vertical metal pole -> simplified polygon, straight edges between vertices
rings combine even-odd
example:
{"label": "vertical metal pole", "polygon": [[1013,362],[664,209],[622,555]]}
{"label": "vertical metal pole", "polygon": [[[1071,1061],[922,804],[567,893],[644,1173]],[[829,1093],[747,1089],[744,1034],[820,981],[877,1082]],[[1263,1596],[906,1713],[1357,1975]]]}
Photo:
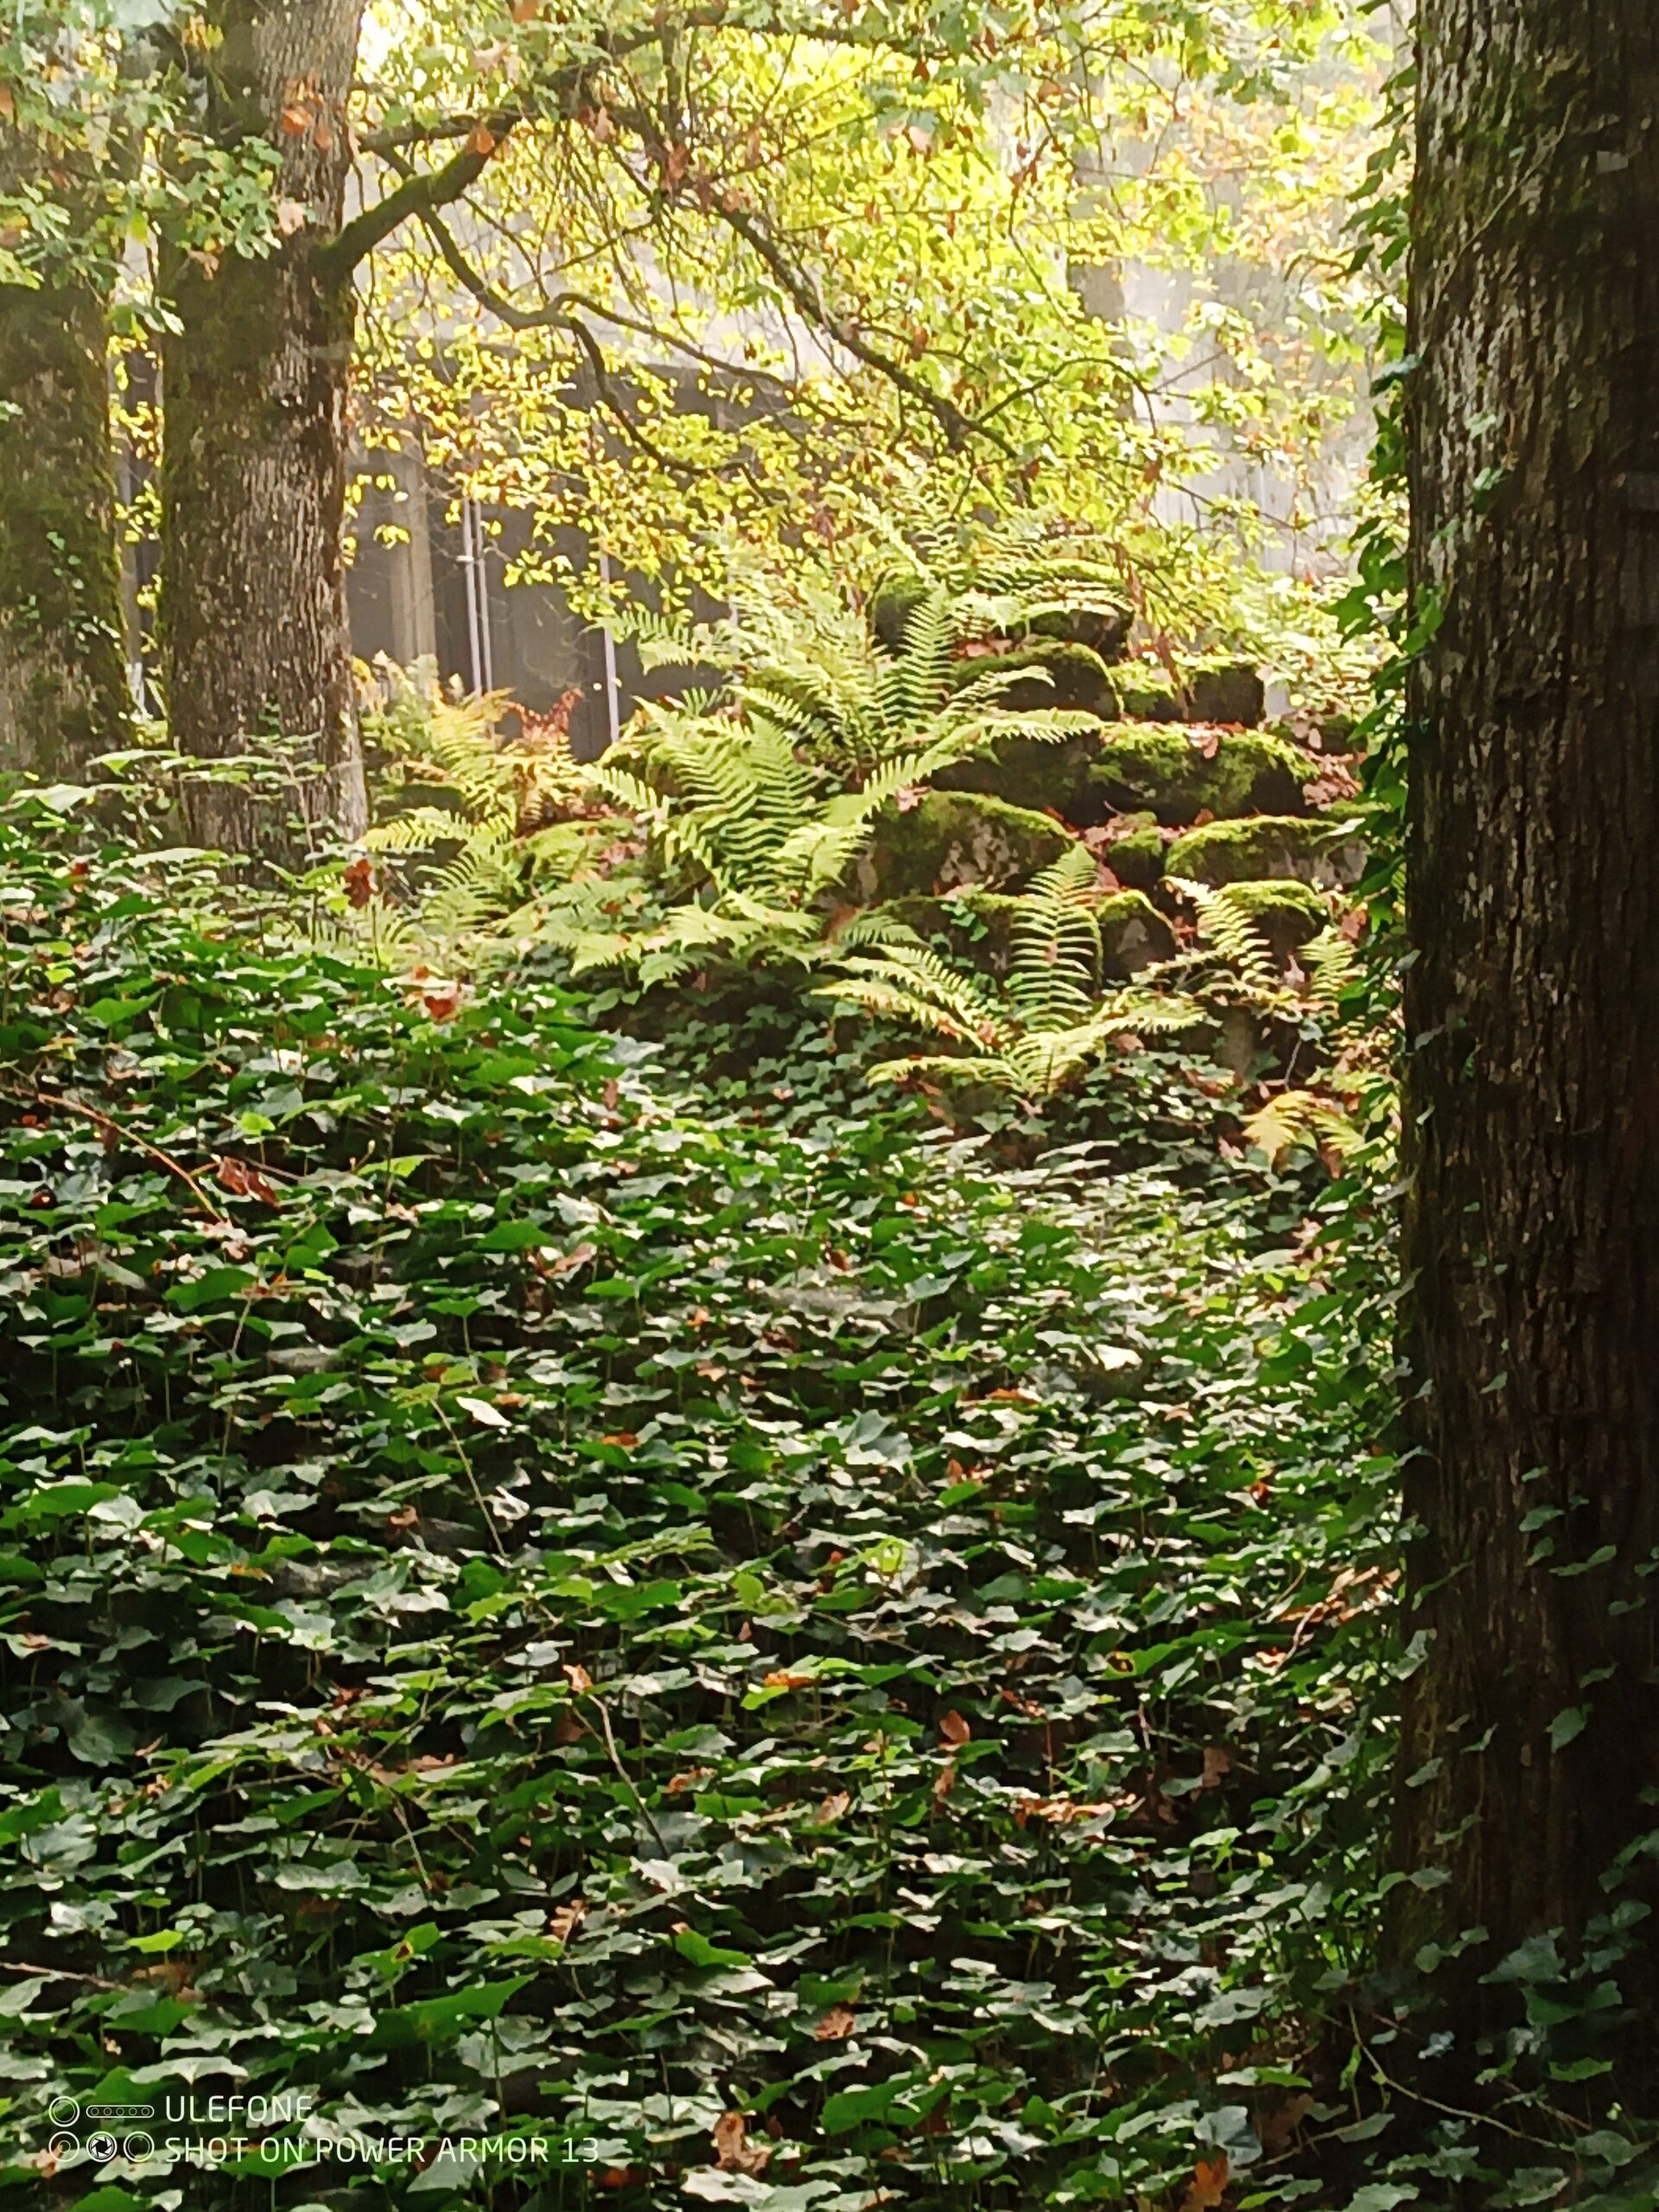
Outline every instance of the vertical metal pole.
{"label": "vertical metal pole", "polygon": [[472,500],[463,495],[461,510],[462,543],[461,560],[464,570],[473,696],[480,696],[483,690],[481,654],[475,584],[475,567],[472,531]]}
{"label": "vertical metal pole", "polygon": [[[614,642],[610,626],[607,621],[602,627],[602,645],[607,698],[608,743],[613,746],[618,742],[620,732],[620,689]],[[607,553],[601,548],[597,555],[601,580],[607,588],[611,580],[611,571]]]}
{"label": "vertical metal pole", "polygon": [[474,531],[477,556],[474,571],[478,597],[479,625],[481,654],[482,690],[488,692],[494,689],[493,660],[487,569],[487,540],[483,526],[481,509],[474,503]]}

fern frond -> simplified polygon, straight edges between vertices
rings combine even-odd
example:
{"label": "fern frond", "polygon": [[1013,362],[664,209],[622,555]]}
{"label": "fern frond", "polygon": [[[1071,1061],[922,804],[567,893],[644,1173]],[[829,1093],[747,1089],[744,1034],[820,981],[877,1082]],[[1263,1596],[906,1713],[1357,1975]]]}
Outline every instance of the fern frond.
{"label": "fern frond", "polygon": [[1007,993],[1026,1026],[1033,1031],[1058,1032],[1086,1019],[1097,984],[1102,953],[1099,922],[1090,903],[1099,874],[1093,856],[1081,844],[1072,846],[1037,874],[1020,900],[1012,927]]}
{"label": "fern frond", "polygon": [[368,850],[396,854],[408,854],[429,850],[433,846],[465,838],[472,826],[464,816],[449,810],[429,805],[412,808],[372,826],[364,833],[361,842]]}
{"label": "fern frond", "polygon": [[1322,1011],[1333,1020],[1340,1016],[1342,995],[1353,981],[1358,968],[1358,955],[1354,944],[1338,929],[1328,927],[1321,931],[1302,948],[1298,957],[1309,978],[1309,996]]}
{"label": "fern frond", "polygon": [[1172,887],[1197,907],[1200,938],[1221,958],[1256,1001],[1269,1008],[1286,1005],[1290,998],[1274,961],[1270,944],[1261,922],[1240,895],[1243,887],[1228,885],[1217,890],[1185,879],[1170,878]]}
{"label": "fern frond", "polygon": [[1333,1099],[1306,1089],[1292,1089],[1272,1096],[1243,1124],[1244,1136],[1277,1167],[1288,1154],[1301,1146],[1344,1160],[1357,1151],[1363,1140],[1348,1115]]}
{"label": "fern frond", "polygon": [[852,957],[833,982],[819,987],[814,995],[891,1019],[902,1020],[964,1044],[1000,1048],[1007,1033],[1007,1015],[994,993],[978,976],[957,968],[926,946],[894,944],[877,955]]}
{"label": "fern frond", "polygon": [[999,1056],[965,1054],[959,1056],[918,1054],[885,1059],[870,1065],[866,1078],[871,1084],[931,1077],[948,1083],[973,1083],[998,1089],[1013,1087],[1008,1063]]}
{"label": "fern frond", "polygon": [[880,950],[892,946],[908,950],[925,949],[925,942],[910,925],[896,918],[880,906],[855,912],[838,925],[822,948],[824,957],[843,957],[855,951]]}
{"label": "fern frond", "polygon": [[902,651],[895,656],[883,656],[876,666],[876,702],[883,734],[888,744],[909,741],[916,728],[937,713],[945,696],[951,667],[951,648],[958,633],[947,593],[936,584],[912,606],[904,622]]}

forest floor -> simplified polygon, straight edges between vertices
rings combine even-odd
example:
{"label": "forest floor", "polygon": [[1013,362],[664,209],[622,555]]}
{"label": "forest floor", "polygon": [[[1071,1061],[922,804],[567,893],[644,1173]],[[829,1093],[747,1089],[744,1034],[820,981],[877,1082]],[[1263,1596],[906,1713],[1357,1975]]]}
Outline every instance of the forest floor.
{"label": "forest floor", "polygon": [[[1387,1731],[1383,1281],[1353,1191],[1230,1166],[1170,1116],[1154,1053],[1098,1129],[1039,1150],[869,1094],[822,1026],[763,1005],[650,1046],[607,1033],[537,959],[466,991],[283,939],[198,864],[84,853],[8,818],[0,1239],[4,1711],[4,2181],[43,2205],[528,2204],[989,2207],[1330,2202],[1316,2155],[1380,2125],[1350,2012],[1374,1932]],[[217,2163],[48,2146],[51,2098],[138,2103],[182,2094],[312,2097],[316,2113]],[[367,2171],[328,2140],[419,2139],[416,2157]],[[509,2145],[555,2147],[533,2180]]]}

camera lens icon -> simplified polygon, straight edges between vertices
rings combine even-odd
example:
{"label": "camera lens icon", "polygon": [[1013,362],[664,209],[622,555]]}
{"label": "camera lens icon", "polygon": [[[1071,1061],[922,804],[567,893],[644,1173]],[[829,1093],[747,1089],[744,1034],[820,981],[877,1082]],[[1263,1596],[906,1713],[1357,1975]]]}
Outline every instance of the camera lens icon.
{"label": "camera lens icon", "polygon": [[96,2163],[102,2164],[112,2159],[118,2155],[119,2147],[114,2134],[101,2131],[86,2139],[86,2148],[88,2157]]}
{"label": "camera lens icon", "polygon": [[71,2128],[79,2121],[81,2108],[78,2100],[70,2095],[61,2095],[53,2100],[48,2109],[48,2115],[54,2127]]}
{"label": "camera lens icon", "polygon": [[129,2161],[137,2162],[154,2157],[156,2150],[155,2140],[148,2133],[139,2131],[130,2134],[124,2139],[122,2145],[122,2155]]}

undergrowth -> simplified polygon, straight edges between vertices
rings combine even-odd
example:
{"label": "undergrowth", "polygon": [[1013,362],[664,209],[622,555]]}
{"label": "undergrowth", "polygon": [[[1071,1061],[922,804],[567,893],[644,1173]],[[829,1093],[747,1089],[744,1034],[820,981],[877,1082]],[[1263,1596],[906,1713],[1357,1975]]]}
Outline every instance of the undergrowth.
{"label": "undergrowth", "polygon": [[[203,862],[75,843],[27,801],[0,817],[5,875],[0,1262],[5,1733],[3,2178],[20,2205],[120,2207],[760,2205],[776,2212],[1319,2201],[1313,2146],[1371,2121],[1372,2100],[1328,2041],[1371,1947],[1385,1756],[1388,1459],[1380,1452],[1382,1323],[1357,1203],[1252,1170],[1224,1184],[1078,1142],[1021,1167],[900,1101],[827,1080],[823,1034],[699,1090],[687,1059],[602,1033],[533,960],[467,991],[291,941]],[[205,2164],[167,2146],[200,2130],[158,2120],[150,2157],[51,2151],[53,2099],[100,2104],[302,2092],[316,2108]],[[353,2141],[419,2141],[403,2163],[365,2164]]]}

